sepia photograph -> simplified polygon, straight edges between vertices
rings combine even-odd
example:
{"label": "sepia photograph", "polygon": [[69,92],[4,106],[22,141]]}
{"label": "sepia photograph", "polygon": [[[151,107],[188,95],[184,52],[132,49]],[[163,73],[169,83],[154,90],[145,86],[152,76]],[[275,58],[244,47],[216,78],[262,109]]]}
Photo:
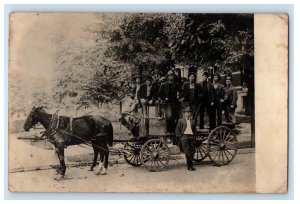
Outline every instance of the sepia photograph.
{"label": "sepia photograph", "polygon": [[[220,13],[63,13],[11,12],[9,18],[8,118],[8,188],[10,192],[112,192],[211,193],[287,193],[287,118],[277,119],[279,126],[270,127],[262,116],[264,111],[273,108],[275,115],[269,117],[286,116],[288,58],[288,14]],[[276,91],[278,97],[274,98],[271,93],[269,99],[278,102],[273,104],[261,99],[267,92],[273,92],[275,86],[268,88],[277,83],[282,89]],[[269,55],[272,51],[280,53],[270,66],[263,63],[270,63]],[[257,149],[258,144],[268,151],[267,160],[261,160],[263,152]],[[274,142],[278,145],[274,154],[281,157],[273,157],[270,149]],[[275,74],[283,81],[266,80]],[[270,163],[273,159],[280,163],[275,170]],[[267,174],[276,176],[273,181],[263,179]],[[267,43],[262,39],[271,39]],[[285,108],[277,111],[279,106]]]}

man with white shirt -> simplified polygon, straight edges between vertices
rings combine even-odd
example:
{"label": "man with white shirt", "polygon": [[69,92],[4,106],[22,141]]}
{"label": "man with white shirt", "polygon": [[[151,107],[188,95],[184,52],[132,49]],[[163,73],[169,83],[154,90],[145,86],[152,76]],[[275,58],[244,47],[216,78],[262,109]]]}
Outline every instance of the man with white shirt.
{"label": "man with white shirt", "polygon": [[182,149],[186,157],[187,165],[187,169],[191,171],[195,171],[195,169],[193,166],[193,160],[195,152],[195,143],[196,143],[195,139],[194,134],[196,131],[196,126],[194,120],[192,120],[190,107],[185,107],[183,112],[184,116],[183,118],[179,119],[176,128],[175,133],[176,137],[180,138]]}

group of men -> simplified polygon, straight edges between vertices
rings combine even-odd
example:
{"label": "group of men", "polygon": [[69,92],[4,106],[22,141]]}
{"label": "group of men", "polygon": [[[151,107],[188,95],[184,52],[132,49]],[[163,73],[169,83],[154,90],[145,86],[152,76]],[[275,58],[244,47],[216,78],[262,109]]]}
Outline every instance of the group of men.
{"label": "group of men", "polygon": [[209,127],[211,131],[217,126],[222,125],[222,112],[224,109],[226,122],[231,123],[235,123],[235,110],[237,106],[237,92],[232,83],[232,76],[229,74],[225,76],[225,85],[221,84],[220,81],[221,77],[218,73],[214,73],[212,83],[209,79],[209,74],[206,72],[203,73],[203,81],[200,83],[196,83],[196,74],[192,72],[189,73],[188,80],[182,83],[178,76],[174,72],[173,70],[169,70],[166,77],[160,75],[156,72],[151,76],[147,76],[146,81],[141,84],[141,78],[137,77],[135,81],[135,85],[132,90],[132,99],[134,99],[136,105],[135,109],[141,106],[143,115],[147,118],[149,115],[147,106],[156,106],[156,118],[166,118],[166,130],[168,135],[180,138],[182,149],[186,156],[188,170],[194,171],[195,169],[192,164],[192,160],[195,153],[195,140],[194,136],[198,120],[196,119],[200,116],[199,128],[204,129],[204,123],[205,113],[207,113],[209,120]]}
{"label": "group of men", "polygon": [[[211,131],[217,126],[222,125],[222,109],[225,113],[226,122],[231,123],[235,123],[235,113],[237,98],[237,91],[232,85],[232,75],[225,75],[225,85],[220,83],[220,76],[217,72],[213,76],[213,81],[210,83],[208,71],[203,73],[203,81],[196,83],[196,73],[190,72],[188,76],[188,81],[182,83],[172,69],[167,73],[167,77],[162,76],[156,72],[152,75],[147,76],[145,81],[143,84],[140,77],[136,77],[135,84],[132,89],[131,96],[136,102],[135,110],[136,112],[139,105],[142,109],[143,116],[147,118],[149,115],[147,106],[155,106],[155,114],[157,118],[166,118],[167,126],[167,134],[174,135],[177,122],[179,118],[183,116],[182,110],[186,107],[190,107],[191,111],[191,116],[200,129],[205,128],[204,123],[205,113],[207,113],[209,120],[209,127]],[[197,119],[199,115],[200,120],[199,125]]]}

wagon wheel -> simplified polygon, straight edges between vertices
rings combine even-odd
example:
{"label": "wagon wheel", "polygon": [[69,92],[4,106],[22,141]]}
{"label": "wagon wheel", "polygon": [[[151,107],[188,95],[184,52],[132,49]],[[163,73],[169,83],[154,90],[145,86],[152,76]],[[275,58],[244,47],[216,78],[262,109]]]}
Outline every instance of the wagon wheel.
{"label": "wagon wheel", "polygon": [[207,147],[207,152],[209,157],[211,161],[213,161],[215,165],[220,166],[225,165],[229,163],[233,160],[237,153],[238,143],[236,135],[231,129],[225,126],[220,126],[216,128],[210,133],[210,134],[208,138]]}
{"label": "wagon wheel", "polygon": [[170,150],[166,143],[161,139],[152,139],[148,141],[142,146],[141,153],[141,157],[143,166],[147,169],[151,171],[158,171],[163,169],[168,165],[170,157]]}
{"label": "wagon wheel", "polygon": [[207,157],[207,144],[203,141],[207,140],[207,137],[200,136],[196,136],[196,137],[195,154],[193,160],[197,162],[199,162],[203,160]]}
{"label": "wagon wheel", "polygon": [[126,162],[133,166],[137,167],[142,165],[142,163],[140,155],[141,148],[141,144],[137,143],[129,142],[127,142],[124,147],[124,158]]}

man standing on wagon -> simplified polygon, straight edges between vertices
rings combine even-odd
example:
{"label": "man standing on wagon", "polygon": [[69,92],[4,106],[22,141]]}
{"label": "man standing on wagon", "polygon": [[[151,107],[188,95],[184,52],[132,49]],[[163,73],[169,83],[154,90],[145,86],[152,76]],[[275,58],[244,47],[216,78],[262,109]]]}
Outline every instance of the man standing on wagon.
{"label": "man standing on wagon", "polygon": [[179,120],[176,127],[175,134],[177,138],[180,138],[182,149],[186,157],[187,167],[187,169],[191,171],[195,171],[195,169],[193,166],[193,160],[195,152],[195,143],[196,143],[195,139],[194,134],[196,131],[196,126],[194,121],[191,117],[191,111],[189,106],[188,106],[184,108],[183,113],[184,116],[180,119]]}
{"label": "man standing on wagon", "polygon": [[180,85],[175,82],[175,75],[171,69],[168,73],[168,81],[164,83],[160,86],[158,95],[160,99],[161,100],[162,100],[164,104],[164,108],[166,119],[166,124],[167,134],[174,136],[176,125],[177,120],[179,117],[179,106],[178,95],[180,90],[179,86]]}
{"label": "man standing on wagon", "polygon": [[183,108],[187,106],[189,106],[191,110],[192,116],[192,117],[195,121],[196,125],[197,123],[197,116],[196,116],[198,113],[200,99],[202,92],[200,88],[200,85],[196,83],[196,75],[194,72],[190,72],[188,76],[189,81],[184,83],[182,87],[182,90],[180,94],[180,101]]}
{"label": "man standing on wagon", "polygon": [[210,127],[211,127],[215,126],[212,124],[215,122],[212,117],[211,114],[211,103],[213,100],[212,86],[208,78],[209,77],[209,73],[208,72],[204,72],[203,75],[203,81],[200,82],[200,87],[202,94],[201,93],[202,98],[199,100],[201,100],[200,109],[200,129],[204,129],[204,122],[205,112],[206,112],[209,118],[209,123]]}
{"label": "man standing on wagon", "polygon": [[225,81],[226,84],[224,97],[225,109],[225,117],[227,122],[231,123],[235,123],[236,121],[235,114],[235,110],[237,106],[237,92],[236,88],[232,86],[232,76],[228,75],[230,76],[226,76]]}
{"label": "man standing on wagon", "polygon": [[212,89],[212,93],[213,99],[211,103],[212,110],[211,114],[212,120],[212,124],[209,125],[211,125],[210,130],[213,130],[216,126],[216,114],[217,116],[217,126],[220,126],[222,123],[222,108],[224,101],[224,87],[223,85],[219,83],[220,77],[219,73],[215,72],[213,78]]}

